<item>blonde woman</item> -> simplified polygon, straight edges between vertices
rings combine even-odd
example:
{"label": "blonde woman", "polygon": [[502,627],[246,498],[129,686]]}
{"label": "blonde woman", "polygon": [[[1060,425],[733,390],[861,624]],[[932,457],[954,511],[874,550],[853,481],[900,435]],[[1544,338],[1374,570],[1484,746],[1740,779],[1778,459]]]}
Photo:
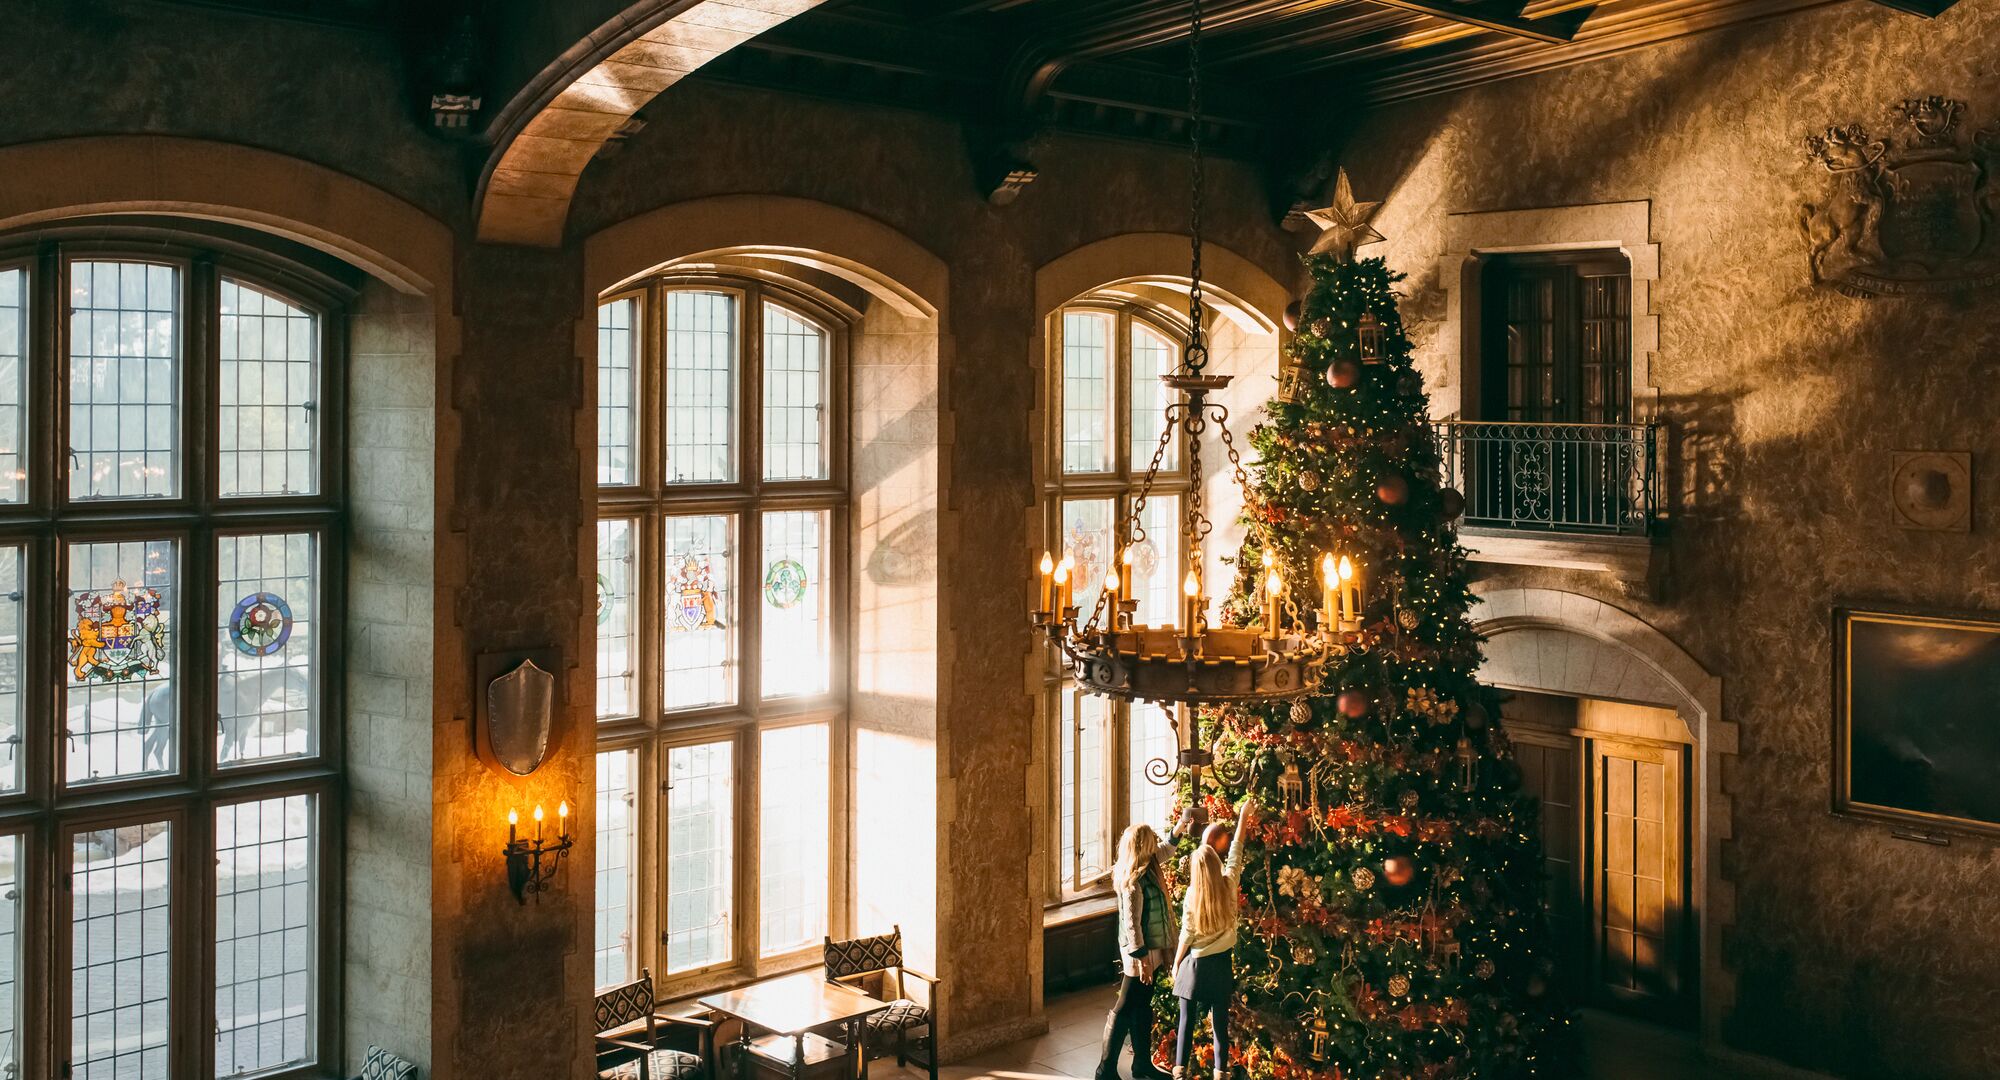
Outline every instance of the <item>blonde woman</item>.
{"label": "blonde woman", "polygon": [[[1183,1080],[1189,1073],[1195,1027],[1205,1011],[1212,1027],[1215,1078],[1225,1080],[1229,1074],[1229,1010],[1235,987],[1231,954],[1236,943],[1238,919],[1238,877],[1243,848],[1242,838],[1250,820],[1251,803],[1247,797],[1239,808],[1236,830],[1227,843],[1227,862],[1218,852],[1219,843],[1205,842],[1196,848],[1190,860],[1189,888],[1185,900],[1173,976],[1175,994],[1180,1000],[1173,1077]],[[1210,826],[1217,841],[1227,834]]]}
{"label": "blonde woman", "polygon": [[1164,965],[1177,931],[1164,873],[1174,850],[1150,825],[1137,822],[1126,829],[1119,840],[1111,878],[1119,904],[1119,950],[1122,975],[1118,995],[1107,1020],[1100,1060],[1094,1080],[1118,1080],[1116,1058],[1127,1038],[1132,1042],[1132,1080],[1166,1080],[1167,1074],[1153,1065],[1152,984],[1157,971]]}

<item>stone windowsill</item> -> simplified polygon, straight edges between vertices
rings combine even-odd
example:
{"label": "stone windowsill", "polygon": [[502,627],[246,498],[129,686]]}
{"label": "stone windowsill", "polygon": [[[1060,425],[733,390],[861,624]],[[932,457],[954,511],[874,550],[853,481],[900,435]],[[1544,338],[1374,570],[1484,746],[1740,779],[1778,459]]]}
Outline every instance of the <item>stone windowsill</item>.
{"label": "stone windowsill", "polygon": [[1045,930],[1068,925],[1115,913],[1117,909],[1117,901],[1115,895],[1107,891],[1083,896],[1045,907],[1043,921]]}

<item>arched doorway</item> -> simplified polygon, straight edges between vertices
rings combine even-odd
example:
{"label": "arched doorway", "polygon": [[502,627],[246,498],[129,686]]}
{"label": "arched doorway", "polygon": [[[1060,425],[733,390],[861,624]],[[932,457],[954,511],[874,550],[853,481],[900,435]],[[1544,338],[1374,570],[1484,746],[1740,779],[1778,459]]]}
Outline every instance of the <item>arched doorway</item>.
{"label": "arched doorway", "polygon": [[1711,1039],[1734,991],[1720,958],[1721,922],[1732,909],[1733,889],[1719,877],[1719,853],[1730,824],[1729,800],[1721,789],[1721,758],[1736,753],[1736,726],[1721,720],[1721,682],[1658,630],[1630,613],[1588,596],[1558,590],[1483,586],[1476,590],[1484,602],[1474,613],[1477,629],[1488,638],[1482,679],[1515,695],[1505,711],[1527,783],[1544,799],[1545,833],[1559,922],[1567,913],[1584,1001],[1622,1006],[1641,1015],[1698,1028]]}

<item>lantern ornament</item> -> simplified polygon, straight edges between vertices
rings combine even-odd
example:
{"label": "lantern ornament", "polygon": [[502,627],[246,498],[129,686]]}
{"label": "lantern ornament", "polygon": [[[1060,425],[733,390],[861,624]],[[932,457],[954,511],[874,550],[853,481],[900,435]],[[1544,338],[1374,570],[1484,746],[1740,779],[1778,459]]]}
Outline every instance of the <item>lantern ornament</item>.
{"label": "lantern ornament", "polygon": [[1281,353],[1278,386],[1276,397],[1278,401],[1288,404],[1296,404],[1300,399],[1305,377],[1305,361],[1296,348],[1287,348]]}
{"label": "lantern ornament", "polygon": [[1357,325],[1357,342],[1359,355],[1364,364],[1382,363],[1383,330],[1382,323],[1372,311],[1362,312]]}

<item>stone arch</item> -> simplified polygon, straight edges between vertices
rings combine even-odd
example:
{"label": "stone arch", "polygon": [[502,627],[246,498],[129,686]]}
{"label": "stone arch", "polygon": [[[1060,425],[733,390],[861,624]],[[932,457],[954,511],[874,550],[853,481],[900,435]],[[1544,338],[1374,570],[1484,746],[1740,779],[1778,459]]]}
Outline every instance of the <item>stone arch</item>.
{"label": "stone arch", "polygon": [[232,222],[294,240],[343,259],[404,293],[449,298],[454,243],[448,228],[416,207],[364,182],[325,167],[264,150],[237,145],[166,136],[103,136],[24,144],[0,148],[0,173],[9,179],[0,188],[0,231],[70,218],[106,214],[158,214]]}
{"label": "stone arch", "polygon": [[1694,747],[1692,789],[1695,795],[1699,845],[1693,871],[1702,1035],[1705,1042],[1719,1042],[1721,1021],[1735,997],[1735,977],[1724,964],[1722,940],[1734,914],[1734,885],[1722,877],[1721,848],[1732,835],[1731,799],[1723,790],[1724,760],[1738,754],[1738,725],[1723,719],[1721,681],[1658,629],[1625,610],[1587,596],[1550,588],[1475,586],[1482,603],[1473,610],[1475,629],[1489,639],[1482,680],[1500,687],[1652,705],[1671,709],[1684,725]]}
{"label": "stone arch", "polygon": [[641,13],[624,12],[557,58],[513,98],[495,119],[498,141],[482,172],[476,204],[478,238],[483,241],[546,247],[560,246],[576,184],[595,154],[659,93],[731,48],[817,6],[822,0],[660,0]]}

